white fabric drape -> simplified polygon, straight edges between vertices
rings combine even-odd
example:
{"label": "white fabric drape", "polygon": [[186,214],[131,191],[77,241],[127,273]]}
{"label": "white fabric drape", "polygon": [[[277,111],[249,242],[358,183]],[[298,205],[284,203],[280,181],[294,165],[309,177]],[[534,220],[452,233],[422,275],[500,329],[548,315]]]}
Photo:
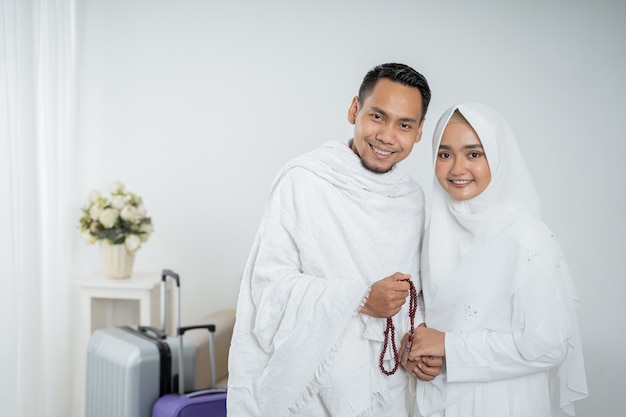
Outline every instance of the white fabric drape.
{"label": "white fabric drape", "polygon": [[[383,343],[386,320],[356,313],[368,287],[377,280],[398,271],[417,277],[419,260],[419,238],[423,225],[423,194],[421,188],[403,171],[396,169],[384,174],[375,174],[364,169],[360,160],[345,142],[329,141],[321,147],[299,157],[287,164],[275,178],[264,215],[243,275],[237,311],[237,320],[230,349],[228,415],[266,417],[312,415],[321,416],[406,416],[406,373],[400,369],[394,376],[385,376],[376,365]],[[403,333],[409,327],[408,302],[394,318],[398,346]],[[393,367],[392,355],[387,349],[384,364],[387,370]],[[413,279],[418,291],[420,281]],[[415,324],[423,322],[420,314]]]}
{"label": "white fabric drape", "polygon": [[70,196],[74,115],[74,0],[46,1],[0,0],[0,277],[0,310],[2,338],[0,400],[2,415],[20,417],[46,416],[50,417],[70,415],[72,351],[69,320],[72,233],[76,233]]}

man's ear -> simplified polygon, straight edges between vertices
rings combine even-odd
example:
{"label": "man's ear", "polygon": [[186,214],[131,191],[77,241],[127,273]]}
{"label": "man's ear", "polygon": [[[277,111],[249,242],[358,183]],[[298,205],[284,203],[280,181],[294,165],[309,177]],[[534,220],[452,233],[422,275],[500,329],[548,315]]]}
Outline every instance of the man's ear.
{"label": "man's ear", "polygon": [[418,128],[417,135],[414,142],[416,144],[421,140],[423,128],[425,118],[423,118],[420,123]]}
{"label": "man's ear", "polygon": [[349,123],[354,125],[356,122],[356,116],[359,110],[359,101],[358,96],[355,96],[352,100],[352,101],[348,110],[347,118],[349,122]]}

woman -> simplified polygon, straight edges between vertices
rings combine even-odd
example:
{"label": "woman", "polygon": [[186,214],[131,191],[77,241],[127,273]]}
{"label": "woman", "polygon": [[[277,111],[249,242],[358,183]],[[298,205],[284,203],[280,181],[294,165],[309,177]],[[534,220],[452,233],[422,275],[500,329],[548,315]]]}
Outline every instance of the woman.
{"label": "woman", "polygon": [[487,417],[522,416],[533,417],[574,415],[573,401],[586,397],[587,389],[582,350],[575,311],[576,293],[562,252],[554,236],[541,220],[538,197],[512,132],[503,117],[487,106],[475,103],[453,106],[443,114],[436,127],[433,143],[436,179],[433,190],[431,220],[425,237],[422,261],[422,282],[427,328],[416,328],[410,352],[404,354],[403,362],[408,370],[419,376],[419,358],[426,356],[445,356],[445,365],[440,375],[431,382],[418,381],[416,388],[417,404],[415,416],[440,416]]}

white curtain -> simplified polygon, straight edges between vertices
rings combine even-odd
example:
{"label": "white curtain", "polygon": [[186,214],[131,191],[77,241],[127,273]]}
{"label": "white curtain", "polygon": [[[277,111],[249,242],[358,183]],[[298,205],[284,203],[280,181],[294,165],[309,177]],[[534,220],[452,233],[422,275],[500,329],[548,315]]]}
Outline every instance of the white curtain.
{"label": "white curtain", "polygon": [[0,386],[0,415],[16,417],[55,416],[70,416],[72,393],[72,340],[70,330],[71,250],[72,234],[77,232],[74,224],[76,209],[71,206],[70,189],[75,116],[74,65],[74,22],[75,0],[0,0],[0,302],[0,333],[2,337],[0,352],[2,376]]}

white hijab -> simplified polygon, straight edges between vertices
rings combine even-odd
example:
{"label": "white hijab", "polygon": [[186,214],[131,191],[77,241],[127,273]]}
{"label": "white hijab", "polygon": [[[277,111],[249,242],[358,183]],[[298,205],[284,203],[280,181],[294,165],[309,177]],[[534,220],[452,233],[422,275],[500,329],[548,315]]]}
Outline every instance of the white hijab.
{"label": "white hijab", "polygon": [[[481,194],[469,200],[457,201],[449,197],[435,178],[433,190],[433,201],[431,213],[430,229],[437,233],[431,233],[430,246],[430,266],[432,274],[445,276],[456,266],[464,254],[474,245],[484,243],[519,219],[520,213],[540,219],[540,205],[538,196],[511,129],[502,116],[487,106],[479,103],[465,103],[450,108],[441,117],[436,127],[433,139],[433,163],[435,163],[443,132],[452,114],[457,110],[463,115],[473,128],[480,139],[488,161],[491,173],[491,182]],[[451,242],[457,242],[456,247],[451,248]]]}
{"label": "white hijab", "polygon": [[[491,171],[491,182],[482,193],[463,202],[451,199],[435,178],[432,195],[432,206],[430,222],[425,236],[422,269],[427,325],[447,331],[455,327],[460,330],[451,310],[464,287],[483,303],[487,315],[504,311],[509,313],[496,317],[485,317],[464,326],[487,326],[494,330],[514,332],[519,351],[525,358],[536,358],[549,350],[548,340],[567,340],[571,348],[566,358],[554,372],[555,382],[560,388],[557,400],[564,411],[573,414],[572,401],[584,397],[587,391],[582,350],[575,311],[577,296],[560,247],[541,219],[539,199],[532,180],[510,127],[501,115],[489,107],[479,103],[464,103],[449,108],[441,117],[436,127],[433,139],[433,160],[436,160],[443,132],[454,111],[458,110],[474,129],[481,141]],[[477,255],[494,260],[493,265],[486,267],[467,267]],[[481,292],[476,286],[510,288],[501,292],[497,299]],[[545,316],[555,304],[554,319],[545,320]],[[500,244],[515,239],[520,245]],[[547,291],[539,290],[546,282],[551,283]],[[503,273],[502,264],[511,273]],[[454,271],[461,263],[463,268]]]}

